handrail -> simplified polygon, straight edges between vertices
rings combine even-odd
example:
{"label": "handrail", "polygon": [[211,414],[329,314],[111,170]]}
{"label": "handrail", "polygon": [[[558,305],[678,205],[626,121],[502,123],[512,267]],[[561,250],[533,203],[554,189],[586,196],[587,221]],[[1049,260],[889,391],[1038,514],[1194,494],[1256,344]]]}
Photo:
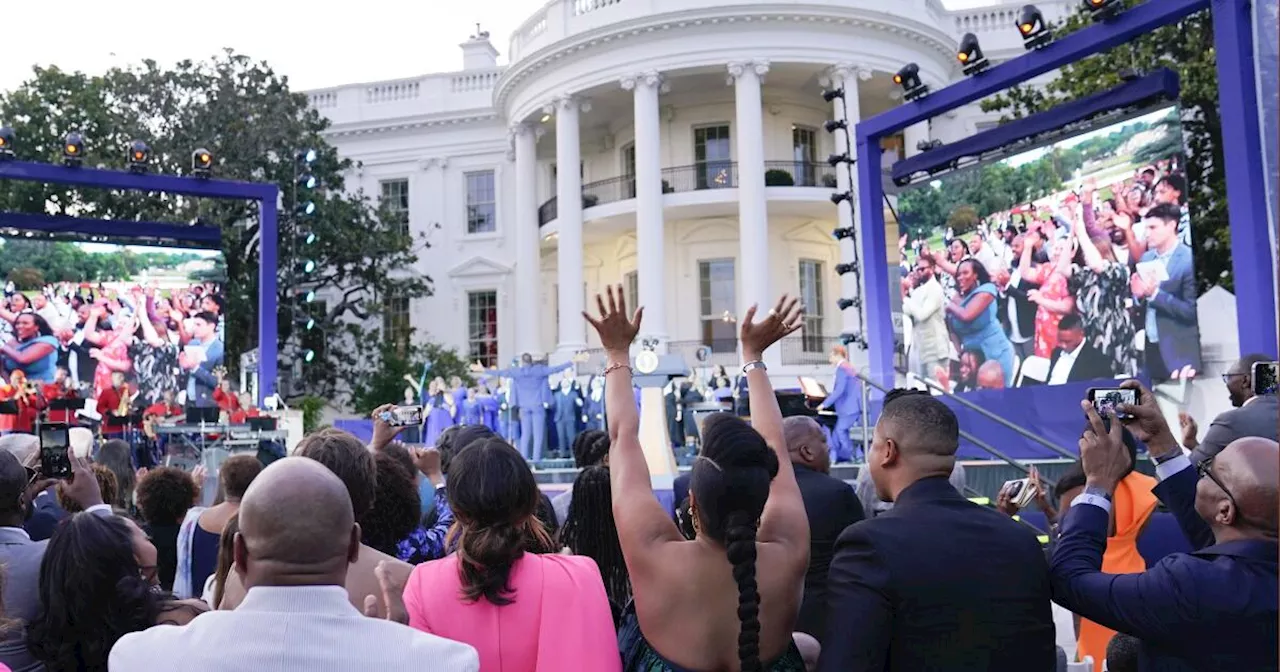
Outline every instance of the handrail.
{"label": "handrail", "polygon": [[993,421],[1014,431],[1022,436],[1043,446],[1063,457],[1073,460],[1078,460],[1079,456],[1022,427],[1011,422],[977,405],[954,394],[944,388],[936,381],[922,377],[910,372],[898,371],[905,374],[910,379],[914,379],[939,392],[944,396],[971,410],[975,411]]}
{"label": "handrail", "polygon": [[[1027,474],[1031,473],[1029,468],[963,429],[959,429],[959,436],[995,457],[1005,462],[1016,469]],[[867,415],[865,402],[867,395],[866,386],[871,386],[883,393],[887,394],[889,390],[869,378],[861,371],[857,371],[856,376],[864,382],[863,431],[864,437],[867,436]],[[1055,485],[1047,480],[1042,478],[1046,484]]]}

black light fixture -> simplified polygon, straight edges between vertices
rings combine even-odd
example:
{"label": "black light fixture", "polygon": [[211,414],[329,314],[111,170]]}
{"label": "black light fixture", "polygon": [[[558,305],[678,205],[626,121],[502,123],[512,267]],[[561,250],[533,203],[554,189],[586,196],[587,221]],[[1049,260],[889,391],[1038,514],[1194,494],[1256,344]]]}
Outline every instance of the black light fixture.
{"label": "black light fixture", "polygon": [[1082,0],[1085,9],[1094,21],[1099,22],[1110,20],[1120,13],[1123,8],[1122,0]]}
{"label": "black light fixture", "polygon": [[841,227],[833,230],[832,234],[835,239],[839,240],[852,237],[854,233],[853,227]]}
{"label": "black light fixture", "polygon": [[63,146],[62,150],[63,154],[63,164],[69,167],[78,167],[82,164],[84,151],[84,141],[82,135],[77,131],[70,131],[64,138]]}
{"label": "black light fixture", "polygon": [[847,346],[854,344],[858,342],[858,338],[856,335],[849,333],[844,333],[840,335],[840,341],[842,345]]}
{"label": "black light fixture", "polygon": [[844,275],[858,272],[858,264],[855,262],[850,262],[848,263],[844,263],[836,264],[835,269],[838,275]]}
{"label": "black light fixture", "polygon": [[318,241],[318,235],[313,231],[306,231],[299,237],[303,245],[312,245]]}
{"label": "black light fixture", "polygon": [[845,92],[843,88],[835,88],[837,89],[824,90],[822,97],[825,102],[831,102],[838,98],[843,97]]}
{"label": "black light fixture", "polygon": [[833,133],[839,129],[847,129],[848,124],[846,120],[841,119],[839,120],[829,120],[825,122],[824,127],[828,133]]}
{"label": "black light fixture", "polygon": [[850,157],[848,153],[830,154],[826,162],[831,166],[834,167],[842,163],[853,164],[854,160]]}
{"label": "black light fixture", "polygon": [[921,152],[926,152],[941,147],[943,144],[941,140],[937,139],[931,139],[927,140],[922,140],[917,143],[917,149]]}
{"label": "black light fixture", "polygon": [[151,156],[151,151],[147,144],[141,140],[134,140],[130,145],[127,154],[127,162],[130,172],[137,174],[147,173],[149,161]]}
{"label": "black light fixture", "polygon": [[1041,48],[1051,43],[1054,36],[1045,23],[1041,11],[1034,5],[1028,4],[1023,7],[1017,24],[1019,31],[1022,37],[1025,49],[1030,50]]}
{"label": "black light fixture", "polygon": [[843,311],[853,307],[861,307],[861,300],[855,297],[856,298],[843,298],[839,299],[837,304],[839,309]]}
{"label": "black light fixture", "polygon": [[974,33],[966,33],[961,39],[956,59],[962,64],[963,73],[968,77],[979,73],[986,69],[990,64],[981,48],[978,38]]}
{"label": "black light fixture", "polygon": [[10,127],[0,127],[0,161],[11,160],[15,157],[14,151],[16,140],[16,132]]}
{"label": "black light fixture", "polygon": [[296,290],[296,296],[302,303],[313,303],[316,299],[316,293],[314,289],[301,288]]}
{"label": "black light fixture", "polygon": [[309,259],[305,259],[298,262],[298,269],[301,274],[308,275],[314,272],[317,267],[315,260]]}
{"label": "black light fixture", "polygon": [[829,197],[833,204],[838,205],[843,202],[851,200],[851,193],[846,191],[847,192],[840,192],[834,193]]}
{"label": "black light fixture", "polygon": [[915,62],[904,65],[893,77],[893,81],[902,87],[904,94],[904,98],[908,103],[928,94],[929,90],[928,86],[923,84],[919,76],[919,67]]}
{"label": "black light fixture", "polygon": [[192,154],[191,162],[192,164],[192,172],[195,176],[206,178],[210,176],[212,171],[213,157],[212,153],[208,150],[203,148],[198,148]]}

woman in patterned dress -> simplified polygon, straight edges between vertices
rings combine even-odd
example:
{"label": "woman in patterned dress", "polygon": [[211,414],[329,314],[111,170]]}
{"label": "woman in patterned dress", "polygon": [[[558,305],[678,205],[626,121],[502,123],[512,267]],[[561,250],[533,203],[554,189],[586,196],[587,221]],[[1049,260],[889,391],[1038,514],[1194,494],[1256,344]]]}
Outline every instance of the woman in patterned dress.
{"label": "woman in patterned dress", "polygon": [[1075,299],[1068,290],[1067,280],[1075,249],[1071,239],[1061,239],[1054,242],[1049,262],[1032,266],[1031,261],[1033,246],[1030,237],[1041,235],[1037,232],[1029,232],[1019,268],[1022,277],[1032,284],[1038,284],[1041,288],[1027,291],[1028,299],[1038,306],[1035,318],[1035,342],[1034,355],[1049,359],[1057,345],[1057,326],[1062,316],[1075,311]]}
{"label": "woman in patterned dress", "polygon": [[[1111,359],[1113,374],[1131,376],[1138,375],[1139,355],[1135,341],[1136,326],[1129,313],[1132,302],[1129,289],[1129,267],[1116,259],[1110,236],[1104,231],[1091,238],[1080,235],[1079,243],[1084,262],[1083,266],[1076,267],[1069,281],[1069,291],[1075,297],[1077,308],[1083,319],[1086,341]],[[1082,232],[1082,225],[1077,226],[1077,236]]]}

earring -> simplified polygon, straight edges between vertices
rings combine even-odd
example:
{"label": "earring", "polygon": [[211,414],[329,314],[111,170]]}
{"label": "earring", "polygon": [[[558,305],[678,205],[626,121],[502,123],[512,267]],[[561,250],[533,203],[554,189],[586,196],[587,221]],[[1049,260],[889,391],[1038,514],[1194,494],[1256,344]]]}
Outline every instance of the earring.
{"label": "earring", "polygon": [[691,522],[695,532],[695,535],[699,535],[702,533],[700,521],[697,511],[697,509],[691,506],[690,511]]}

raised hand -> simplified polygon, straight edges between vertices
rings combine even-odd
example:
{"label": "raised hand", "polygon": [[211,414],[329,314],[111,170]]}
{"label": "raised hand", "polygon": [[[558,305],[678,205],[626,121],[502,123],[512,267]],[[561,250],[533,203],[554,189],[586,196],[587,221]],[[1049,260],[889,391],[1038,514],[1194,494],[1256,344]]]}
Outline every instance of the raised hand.
{"label": "raised hand", "polygon": [[1108,492],[1114,491],[1115,487],[1132,465],[1129,455],[1123,443],[1120,423],[1115,416],[1109,414],[1107,423],[1098,413],[1091,402],[1082,400],[1081,405],[1088,421],[1088,426],[1078,443],[1087,484],[1098,487]]}
{"label": "raised hand", "polygon": [[1129,380],[1121,383],[1120,388],[1135,390],[1138,395],[1138,404],[1134,405],[1123,404],[1117,407],[1118,413],[1128,416],[1121,421],[1136,438],[1146,444],[1152,457],[1157,457],[1178,449],[1178,444],[1159,407],[1154,395],[1137,380]]}
{"label": "raised hand", "polygon": [[1182,445],[1188,449],[1194,449],[1198,444],[1197,437],[1198,431],[1198,427],[1195,419],[1185,412],[1179,412],[1179,422],[1182,433]]}
{"label": "raised hand", "polygon": [[759,306],[754,305],[748,309],[741,323],[740,334],[744,359],[748,361],[758,361],[766,349],[782,338],[800,329],[803,325],[803,306],[799,305],[799,300],[784,294],[761,322],[755,322],[754,318]]}
{"label": "raised hand", "polygon": [[607,287],[607,307],[604,296],[596,294],[596,302],[600,316],[597,320],[584,311],[582,316],[597,330],[603,347],[607,352],[626,352],[638,333],[643,315],[643,308],[638,308],[628,317],[624,288],[620,285]]}

